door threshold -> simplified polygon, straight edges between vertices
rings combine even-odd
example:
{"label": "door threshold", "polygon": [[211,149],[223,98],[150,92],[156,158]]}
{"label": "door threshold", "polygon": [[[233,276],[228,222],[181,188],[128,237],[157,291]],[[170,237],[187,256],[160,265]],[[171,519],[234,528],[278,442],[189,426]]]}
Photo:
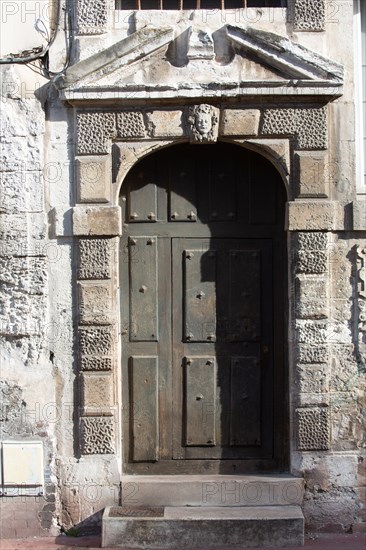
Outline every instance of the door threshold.
{"label": "door threshold", "polygon": [[122,494],[122,506],[260,506],[277,506],[300,505],[303,499],[304,491],[304,480],[287,473],[280,474],[218,475],[124,475],[121,482]]}

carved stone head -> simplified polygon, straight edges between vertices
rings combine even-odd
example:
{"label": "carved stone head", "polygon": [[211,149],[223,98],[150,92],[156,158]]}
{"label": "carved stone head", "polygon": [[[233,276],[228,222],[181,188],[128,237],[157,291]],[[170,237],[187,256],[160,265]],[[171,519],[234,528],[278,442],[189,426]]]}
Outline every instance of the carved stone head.
{"label": "carved stone head", "polygon": [[189,107],[188,116],[188,124],[190,135],[190,142],[197,142],[206,143],[209,142],[216,142],[218,134],[218,116],[219,110],[216,108],[208,104],[202,104]]}

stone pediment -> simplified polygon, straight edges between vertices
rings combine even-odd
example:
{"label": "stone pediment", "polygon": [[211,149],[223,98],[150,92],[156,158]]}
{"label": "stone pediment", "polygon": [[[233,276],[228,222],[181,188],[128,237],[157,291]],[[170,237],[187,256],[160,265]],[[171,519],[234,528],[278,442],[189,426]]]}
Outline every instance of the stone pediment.
{"label": "stone pediment", "polygon": [[64,99],[71,102],[119,101],[142,99],[166,99],[193,97],[237,97],[251,95],[306,95],[335,97],[340,95],[343,82],[343,67],[336,63],[282,36],[249,27],[245,28],[227,25],[212,34],[189,27],[177,37],[172,28],[145,27],[102,51],[70,67],[62,77],[54,81]]}

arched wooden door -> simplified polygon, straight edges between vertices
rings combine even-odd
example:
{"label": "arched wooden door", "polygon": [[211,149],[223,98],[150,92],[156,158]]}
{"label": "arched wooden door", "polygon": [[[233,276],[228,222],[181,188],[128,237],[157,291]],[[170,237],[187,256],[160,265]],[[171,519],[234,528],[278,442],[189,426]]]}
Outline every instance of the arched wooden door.
{"label": "arched wooden door", "polygon": [[124,471],[131,473],[163,474],[194,473],[234,473],[256,471],[275,471],[285,467],[287,454],[285,420],[287,416],[284,365],[285,288],[286,284],[284,216],[285,194],[282,180],[270,162],[258,154],[231,144],[219,143],[214,145],[178,145],[151,155],[139,162],[128,175],[122,189],[121,200],[124,221],[120,267],[122,338],[122,370]]}

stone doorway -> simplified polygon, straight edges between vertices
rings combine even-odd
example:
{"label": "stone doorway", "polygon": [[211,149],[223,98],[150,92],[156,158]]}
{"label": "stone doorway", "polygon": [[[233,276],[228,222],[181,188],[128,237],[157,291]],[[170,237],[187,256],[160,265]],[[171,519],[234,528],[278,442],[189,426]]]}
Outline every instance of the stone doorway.
{"label": "stone doorway", "polygon": [[125,332],[122,343],[122,376],[124,472],[152,474],[251,473],[259,470],[271,472],[286,468],[288,451],[286,447],[287,417],[285,382],[285,313],[286,277],[284,217],[285,193],[281,178],[270,162],[256,153],[228,143],[219,142],[211,145],[178,145],[159,151],[138,162],[125,178],[120,199],[124,226],[120,252],[121,319]]}

